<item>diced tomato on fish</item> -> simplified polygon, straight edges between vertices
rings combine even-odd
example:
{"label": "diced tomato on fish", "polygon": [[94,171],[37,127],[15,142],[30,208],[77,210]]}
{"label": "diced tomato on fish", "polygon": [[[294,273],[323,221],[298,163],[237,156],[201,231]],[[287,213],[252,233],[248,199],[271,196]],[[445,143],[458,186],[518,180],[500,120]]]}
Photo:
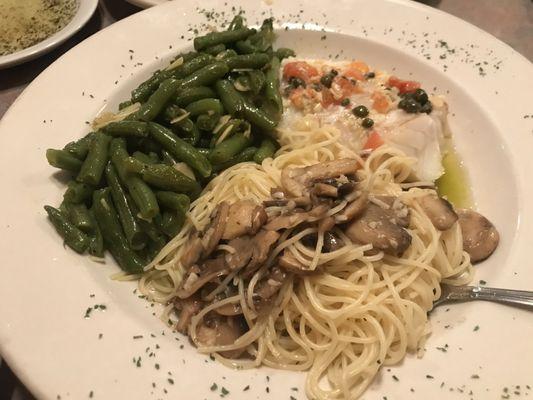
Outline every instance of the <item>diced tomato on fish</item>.
{"label": "diced tomato on fish", "polygon": [[388,86],[392,87],[396,87],[399,91],[400,94],[408,93],[413,92],[421,87],[420,83],[416,81],[401,80],[395,76],[391,76],[388,81]]}
{"label": "diced tomato on fish", "polygon": [[350,63],[348,68],[344,73],[345,76],[351,78],[358,80],[363,80],[365,76],[370,70],[370,69],[367,64],[361,61],[355,61],[351,63]]}
{"label": "diced tomato on fish", "polygon": [[298,78],[302,80],[307,84],[310,80],[312,78],[319,75],[318,70],[314,67],[306,62],[300,61],[296,61],[288,63],[284,66],[283,73],[283,77],[287,80],[291,78]]}
{"label": "diced tomato on fish", "polygon": [[373,130],[370,134],[364,146],[363,147],[364,150],[374,150],[384,144],[384,142],[381,136],[377,131]]}
{"label": "diced tomato on fish", "polygon": [[372,103],[372,105],[373,109],[382,114],[384,114],[388,112],[390,105],[390,103],[388,97],[384,94],[378,91],[377,91],[372,94],[373,105]]}

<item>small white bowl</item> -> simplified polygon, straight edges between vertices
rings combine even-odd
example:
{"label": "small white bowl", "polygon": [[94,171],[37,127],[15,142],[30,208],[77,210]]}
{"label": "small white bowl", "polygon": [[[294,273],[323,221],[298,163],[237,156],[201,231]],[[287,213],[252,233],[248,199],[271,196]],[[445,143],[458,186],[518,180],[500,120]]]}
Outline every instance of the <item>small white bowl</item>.
{"label": "small white bowl", "polygon": [[98,0],[78,0],[79,6],[77,11],[73,18],[64,28],[42,41],[25,49],[9,54],[0,57],[0,69],[6,68],[12,66],[28,61],[50,51],[64,42],[70,37],[80,30],[87,22],[95,11],[98,4]]}

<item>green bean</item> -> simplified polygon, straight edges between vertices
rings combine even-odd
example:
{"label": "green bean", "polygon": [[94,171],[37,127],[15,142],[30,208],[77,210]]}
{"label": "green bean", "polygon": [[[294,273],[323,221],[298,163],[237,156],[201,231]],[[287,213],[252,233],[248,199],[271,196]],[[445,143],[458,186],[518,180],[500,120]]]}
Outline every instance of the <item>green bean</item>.
{"label": "green bean", "polygon": [[186,62],[181,65],[170,71],[172,77],[179,79],[184,78],[198,70],[214,62],[215,61],[214,57],[208,54],[201,54],[195,53],[198,55],[193,59]]}
{"label": "green bean", "polygon": [[163,213],[162,220],[160,227],[161,231],[171,238],[175,237],[181,230],[184,224],[185,220],[185,214],[182,210],[178,210],[172,213],[168,212]]}
{"label": "green bean", "polygon": [[152,153],[146,154],[145,153],[138,151],[137,151],[132,154],[133,158],[134,158],[144,163],[149,164],[156,164],[160,162],[159,158],[156,153],[150,152]]}
{"label": "green bean", "polygon": [[261,27],[259,31],[249,37],[247,41],[251,43],[257,51],[264,52],[271,48],[272,45],[275,38],[275,35],[273,29],[273,18],[269,18],[264,20]]}
{"label": "green bean", "polygon": [[215,85],[218,94],[221,99],[225,109],[232,115],[243,115],[249,122],[266,131],[271,131],[275,129],[276,123],[272,118],[263,111],[248,102],[233,86],[228,80],[218,80]]}
{"label": "green bean", "polygon": [[184,138],[185,141],[194,146],[197,144],[200,139],[201,135],[199,130],[196,124],[189,118],[186,118],[174,124],[175,127],[177,128]]}
{"label": "green bean", "polygon": [[121,138],[117,138],[112,140],[110,147],[111,159],[121,180],[125,185],[138,208],[140,216],[145,219],[150,219],[159,213],[159,209],[155,195],[148,185],[139,177],[133,174],[129,174],[125,171],[124,164],[125,161],[128,157],[125,140]]}
{"label": "green bean", "polygon": [[71,203],[65,202],[64,205],[67,212],[68,218],[72,224],[82,231],[86,233],[90,233],[93,229],[93,225],[88,209],[84,203]]}
{"label": "green bean", "polygon": [[219,172],[231,167],[239,163],[252,161],[255,154],[258,149],[255,147],[248,147],[239,154],[233,157],[227,161],[223,163],[219,164],[215,164],[213,167],[214,172]]}
{"label": "green bean", "polygon": [[149,184],[160,189],[171,190],[177,192],[197,192],[199,189],[199,184],[195,181],[177,170],[173,167],[165,164],[145,164],[133,158],[129,157],[122,162],[126,172],[140,174],[143,180]]}
{"label": "green bean", "polygon": [[199,152],[206,157],[209,157],[209,155],[211,151],[209,148],[197,147],[197,151]]}
{"label": "green bean", "polygon": [[216,57],[217,60],[221,60],[223,61],[229,58],[230,57],[237,56],[238,54],[235,50],[231,49],[226,49],[226,50],[218,54]]}
{"label": "green bean", "polygon": [[242,40],[246,38],[257,31],[254,29],[245,28],[241,28],[236,30],[217,32],[211,32],[204,36],[199,36],[194,39],[194,48],[198,51],[221,43],[226,44]]}
{"label": "green bean", "polygon": [[220,139],[222,135],[227,138],[233,135],[238,132],[245,133],[248,135],[251,130],[251,126],[247,121],[239,119],[230,119],[227,123],[220,128],[215,136],[213,136],[210,145],[211,150]]}
{"label": "green bean", "polygon": [[230,70],[237,69],[251,68],[252,69],[258,69],[266,65],[270,61],[270,57],[264,53],[255,53],[251,54],[239,55],[225,59],[225,63],[226,62]]}
{"label": "green bean", "polygon": [[134,103],[130,100],[126,100],[128,101],[121,102],[118,106],[118,109],[119,111],[124,109],[132,105]]}
{"label": "green bean", "polygon": [[158,88],[141,107],[135,115],[135,118],[144,121],[150,121],[156,118],[156,117],[164,108],[170,99],[175,93],[177,89],[182,83],[178,79],[170,78],[162,82]]}
{"label": "green bean", "polygon": [[241,29],[245,27],[244,19],[242,15],[238,14],[240,15],[236,15],[231,22],[228,28],[228,30],[236,30]]}
{"label": "green bean", "polygon": [[54,227],[61,237],[63,237],[65,243],[76,252],[81,254],[88,248],[90,240],[88,236],[70,222],[69,222],[67,218],[62,212],[55,208],[50,206],[44,206],[50,220]]}
{"label": "green bean", "polygon": [[[146,100],[157,88],[161,81],[162,81],[163,71],[156,71],[152,76],[145,81],[140,84],[137,88],[132,91],[130,103],[132,104],[138,102],[142,102]],[[120,104],[119,107],[120,110]]]}
{"label": "green bean", "polygon": [[95,189],[93,186],[78,182],[73,180],[69,181],[67,189],[63,196],[65,201],[71,203],[80,203],[85,202],[91,198],[93,193]]}
{"label": "green bean", "polygon": [[156,194],[159,203],[164,207],[168,209],[175,210],[181,209],[187,212],[190,206],[190,202],[189,197],[183,194],[180,194],[168,191],[157,191]]}
{"label": "green bean", "polygon": [[215,56],[226,49],[226,46],[222,43],[204,49],[203,52],[211,55]]}
{"label": "green bean", "polygon": [[150,123],[149,126],[150,132],[153,138],[161,144],[176,160],[184,162],[197,171],[203,176],[206,177],[211,174],[211,166],[208,160],[191,145],[187,143],[178,137],[170,130],[156,123]]}
{"label": "green bean", "polygon": [[204,114],[197,117],[196,124],[199,130],[210,132],[216,127],[220,119],[220,114]]}
{"label": "green bean", "polygon": [[296,55],[294,51],[294,50],[287,48],[279,48],[274,51],[274,56],[279,59],[277,60],[282,60],[286,58],[293,57]]}
{"label": "green bean", "polygon": [[[171,70],[163,70],[157,71],[147,80],[139,85],[136,89],[132,91],[132,96],[131,100],[133,103],[146,101],[151,94],[155,91],[162,82],[170,77],[180,78],[188,75],[211,62],[212,62],[213,58],[206,54],[202,55],[192,52],[181,56],[183,59],[183,64]],[[171,62],[174,62],[179,56]],[[201,58],[198,60],[195,58]]]}
{"label": "green bean", "polygon": [[186,111],[180,107],[175,104],[169,104],[165,109],[162,116],[164,121],[168,123],[171,123],[178,118],[183,117],[186,113]]}
{"label": "green bean", "polygon": [[239,54],[251,54],[258,51],[256,47],[252,45],[249,41],[242,41],[242,40],[235,43],[235,48],[238,50]]}
{"label": "green bean", "polygon": [[238,77],[235,79],[234,86],[241,91],[251,91],[253,94],[258,95],[262,89],[265,84],[265,75],[262,71],[258,70],[253,70],[244,72]]}
{"label": "green bean", "polygon": [[223,115],[224,109],[220,100],[212,98],[207,98],[205,99],[201,99],[189,104],[186,108],[186,110],[190,115],[192,117],[197,116],[203,114],[212,114]]}
{"label": "green bean", "polygon": [[105,126],[102,130],[106,133],[112,136],[122,136],[127,137],[131,136],[142,137],[148,137],[148,128],[146,123],[144,122],[128,120],[123,120],[116,122],[112,122]]}
{"label": "green bean", "polygon": [[126,272],[135,274],[143,272],[143,262],[133,251],[128,244],[126,239],[122,231],[116,210],[111,199],[109,187],[95,191],[93,197],[93,211],[104,240],[105,244],[121,268]]}
{"label": "green bean", "polygon": [[199,86],[209,86],[215,82],[216,80],[221,78],[229,72],[229,69],[226,63],[222,61],[217,61],[200,69],[186,77],[181,81],[180,89]]}
{"label": "green bean", "polygon": [[92,208],[89,211],[89,212],[93,227],[92,235],[90,237],[90,241],[88,249],[89,254],[95,257],[103,258],[105,250],[104,245],[102,234],[97,222]]}
{"label": "green bean", "polygon": [[244,108],[244,99],[239,94],[230,81],[226,80],[218,80],[215,84],[215,88],[219,97],[220,98],[225,109],[232,115],[236,115],[242,112]]}
{"label": "green bean", "polygon": [[246,134],[242,133],[237,133],[218,144],[211,152],[209,159],[213,164],[219,164],[223,163],[227,161],[239,153],[244,149],[250,144],[250,138]]}
{"label": "green bean", "polygon": [[83,162],[81,161],[66,150],[48,149],[46,151],[46,157],[49,164],[53,167],[76,173],[81,169]]}
{"label": "green bean", "polygon": [[280,61],[277,57],[273,57],[271,61],[270,69],[266,72],[265,93],[266,100],[271,103],[277,112],[277,115],[281,116],[283,109],[283,105],[281,96],[280,91],[279,72],[280,68]]}
{"label": "green bean", "polygon": [[245,101],[243,112],[244,117],[252,124],[268,132],[273,131],[277,125],[275,121],[268,115],[263,111],[252,105],[246,102]]}
{"label": "green bean", "polygon": [[146,244],[146,235],[141,229],[127,201],[126,193],[121,184],[116,171],[112,163],[108,163],[106,170],[106,178],[114,204],[118,214],[121,225],[128,243],[131,248],[137,250],[142,249]]}
{"label": "green bean", "polygon": [[89,147],[89,151],[77,176],[76,180],[80,182],[90,184],[95,186],[99,183],[108,160],[108,150],[111,137],[103,133],[98,133],[91,142]]}
{"label": "green bean", "polygon": [[267,138],[263,139],[259,148],[255,154],[253,159],[256,163],[260,164],[262,163],[264,159],[268,158],[273,157],[274,154],[277,148],[277,144],[271,139],[270,138]]}
{"label": "green bean", "polygon": [[178,90],[174,103],[180,107],[185,107],[191,103],[201,99],[215,97],[215,92],[211,88],[204,86],[199,86],[197,87],[190,87],[182,90]]}
{"label": "green bean", "polygon": [[89,150],[89,144],[94,137],[96,133],[92,132],[87,135],[79,140],[68,143],[63,149],[78,159],[82,161],[85,159]]}

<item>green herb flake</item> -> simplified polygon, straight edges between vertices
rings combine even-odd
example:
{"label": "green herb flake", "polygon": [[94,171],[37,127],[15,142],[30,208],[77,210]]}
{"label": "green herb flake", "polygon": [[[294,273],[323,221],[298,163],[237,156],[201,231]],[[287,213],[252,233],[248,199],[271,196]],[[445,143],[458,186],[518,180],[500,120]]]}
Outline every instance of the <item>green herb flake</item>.
{"label": "green herb flake", "polygon": [[93,398],[94,392],[91,390],[89,393],[89,398]]}
{"label": "green herb flake", "polygon": [[215,383],[213,383],[210,388],[211,391],[216,391],[218,389],[218,385]]}
{"label": "green herb flake", "polygon": [[487,282],[484,280],[479,280],[479,284],[482,285],[486,285]]}
{"label": "green herb flake", "polygon": [[393,380],[394,380],[398,382],[399,380],[399,379],[396,375],[392,375]]}
{"label": "green herb flake", "polygon": [[225,396],[229,394],[230,393],[224,386],[223,388],[222,386],[221,391],[222,396]]}
{"label": "green herb flake", "polygon": [[157,362],[154,367],[155,367],[155,369],[159,370],[160,368],[160,366]]}
{"label": "green herb flake", "polygon": [[479,330],[481,328],[477,325],[476,325],[473,330],[475,332]]}
{"label": "green herb flake", "polygon": [[477,374],[473,374],[472,376],[471,374],[471,379],[478,379],[481,377]]}
{"label": "green herb flake", "polygon": [[244,387],[243,390],[244,391],[248,391],[250,388],[250,386],[248,385]]}
{"label": "green herb flake", "polygon": [[433,379],[435,378],[431,375],[426,375],[426,378],[429,379]]}
{"label": "green herb flake", "polygon": [[168,378],[167,380],[172,386],[174,384],[174,380],[172,378]]}
{"label": "green herb flake", "polygon": [[142,339],[143,337],[143,335],[137,335],[133,336],[133,339]]}

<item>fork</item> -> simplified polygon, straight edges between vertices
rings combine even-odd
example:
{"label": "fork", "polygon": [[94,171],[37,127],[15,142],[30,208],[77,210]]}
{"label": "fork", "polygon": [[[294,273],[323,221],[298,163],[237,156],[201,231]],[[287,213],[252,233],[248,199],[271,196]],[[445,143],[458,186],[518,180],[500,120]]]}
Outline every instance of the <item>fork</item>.
{"label": "fork", "polygon": [[482,300],[495,302],[524,308],[533,310],[533,291],[514,290],[508,289],[495,288],[475,286],[455,286],[443,284],[441,286],[442,293],[440,298],[433,302],[433,308],[442,304],[450,302],[461,302],[475,300]]}

